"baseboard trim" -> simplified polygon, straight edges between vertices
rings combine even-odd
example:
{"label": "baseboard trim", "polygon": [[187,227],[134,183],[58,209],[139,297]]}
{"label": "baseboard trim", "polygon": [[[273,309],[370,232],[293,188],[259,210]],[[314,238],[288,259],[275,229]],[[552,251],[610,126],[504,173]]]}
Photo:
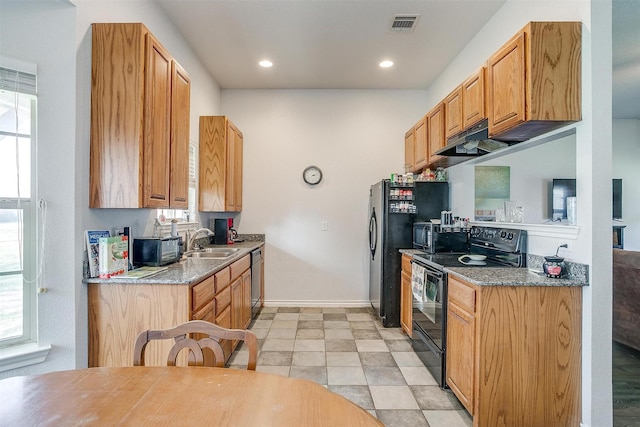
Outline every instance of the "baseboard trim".
{"label": "baseboard trim", "polygon": [[264,307],[368,307],[372,304],[368,301],[332,301],[326,300],[322,301],[314,300],[313,301],[307,300],[264,300]]}

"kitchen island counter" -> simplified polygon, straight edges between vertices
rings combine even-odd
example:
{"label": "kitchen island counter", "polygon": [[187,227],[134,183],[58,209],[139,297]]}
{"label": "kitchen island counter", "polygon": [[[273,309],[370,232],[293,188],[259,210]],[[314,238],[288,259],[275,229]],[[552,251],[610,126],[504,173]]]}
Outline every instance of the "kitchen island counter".
{"label": "kitchen island counter", "polygon": [[113,278],[108,279],[92,278],[83,280],[84,283],[91,284],[161,284],[190,285],[198,283],[220,270],[230,265],[261,246],[265,245],[264,237],[253,240],[247,240],[230,245],[210,245],[206,247],[240,249],[234,254],[225,259],[186,257],[184,255],[181,261],[168,265],[168,269],[153,275],[139,279]]}

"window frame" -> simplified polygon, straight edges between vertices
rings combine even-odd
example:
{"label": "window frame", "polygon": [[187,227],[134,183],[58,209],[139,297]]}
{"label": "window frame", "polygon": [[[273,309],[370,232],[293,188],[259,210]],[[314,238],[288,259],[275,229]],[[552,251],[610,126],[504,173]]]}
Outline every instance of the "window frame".
{"label": "window frame", "polygon": [[[36,206],[37,160],[37,93],[29,93],[4,87],[3,90],[29,97],[30,103],[31,125],[29,135],[7,131],[1,132],[6,136],[12,137],[29,138],[30,152],[30,192],[29,197],[0,197],[0,209],[20,210],[22,214],[22,271],[22,335],[6,338],[0,338],[0,362],[5,362],[5,350],[13,350],[20,345],[32,346],[37,343],[38,333],[38,326],[37,297],[39,276],[38,267],[41,263],[38,252],[39,231],[38,226],[38,210]],[[27,73],[37,77],[34,65],[26,64],[5,58],[0,58],[0,66],[8,70],[20,73]],[[0,372],[5,370],[4,365]]]}

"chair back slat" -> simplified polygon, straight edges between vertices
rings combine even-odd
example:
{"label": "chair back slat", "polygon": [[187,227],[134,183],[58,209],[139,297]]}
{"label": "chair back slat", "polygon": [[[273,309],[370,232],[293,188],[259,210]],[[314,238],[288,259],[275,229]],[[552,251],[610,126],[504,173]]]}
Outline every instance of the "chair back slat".
{"label": "chair back slat", "polygon": [[[212,323],[200,320],[193,320],[166,330],[149,330],[141,332],[136,339],[134,350],[134,366],[144,366],[144,355],[147,344],[153,340],[160,340],[173,339],[175,342],[169,353],[167,360],[167,366],[176,366],[178,354],[185,348],[189,350],[189,363],[198,366],[204,366],[205,362],[203,349],[208,347],[214,354],[214,367],[224,367],[225,360],[224,353],[219,340],[240,340],[245,342],[248,348],[249,354],[247,370],[256,370],[258,348],[256,335],[249,330],[229,329],[221,327]],[[198,340],[194,338],[192,334],[201,334],[206,336]]]}

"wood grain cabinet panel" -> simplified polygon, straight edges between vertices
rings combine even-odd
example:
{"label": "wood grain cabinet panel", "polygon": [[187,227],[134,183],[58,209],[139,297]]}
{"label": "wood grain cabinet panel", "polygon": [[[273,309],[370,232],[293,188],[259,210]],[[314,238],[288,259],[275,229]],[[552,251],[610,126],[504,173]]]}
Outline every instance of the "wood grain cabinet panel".
{"label": "wood grain cabinet panel", "polygon": [[414,127],[414,138],[415,142],[414,151],[414,160],[415,162],[413,170],[415,171],[419,171],[425,168],[428,164],[429,156],[427,138],[427,127],[426,116],[419,120]]}
{"label": "wood grain cabinet panel", "polygon": [[[469,296],[475,293],[474,288],[451,278],[448,285],[447,323],[446,382],[472,416],[474,415],[475,355],[476,326],[475,321],[475,306],[469,304]],[[459,295],[462,299],[456,299]]]}
{"label": "wood grain cabinet panel", "polygon": [[199,161],[200,165],[199,182],[199,210],[215,212],[240,212],[242,208],[243,142],[243,133],[225,116],[200,116]]}
{"label": "wood grain cabinet panel", "polygon": [[484,66],[462,83],[461,87],[462,91],[462,128],[465,130],[486,118],[485,85],[485,67]]}
{"label": "wood grain cabinet panel", "polygon": [[[513,425],[552,426],[579,426],[581,418],[581,311],[582,287],[542,286],[477,286],[450,275],[448,281],[449,295],[447,321],[447,382],[452,390],[472,415],[474,426]],[[474,309],[469,309],[475,299]]]}
{"label": "wood grain cabinet panel", "polygon": [[442,101],[426,114],[428,123],[427,127],[428,133],[428,143],[430,156],[429,159],[429,164],[433,164],[439,160],[442,157],[434,153],[442,148],[446,145],[445,132],[445,111],[444,104]]}
{"label": "wood grain cabinet panel", "polygon": [[414,171],[415,169],[415,128],[412,127],[410,130],[405,133],[405,142],[404,146],[405,154],[405,162],[404,166],[405,172]]}
{"label": "wood grain cabinet panel", "polygon": [[177,209],[188,209],[189,169],[190,109],[190,78],[186,72],[177,62],[172,61],[172,93],[171,100],[172,104],[171,125],[171,145],[170,149],[171,155],[170,180],[170,207]]}
{"label": "wood grain cabinet panel", "polygon": [[463,94],[462,86],[459,86],[451,92],[444,100],[445,134],[445,140],[459,133],[463,130],[463,103],[462,92]]}
{"label": "wood grain cabinet panel", "polygon": [[487,112],[489,124],[489,137],[505,141],[523,141],[567,124],[581,120],[581,34],[582,24],[578,22],[531,22],[487,60]]}
{"label": "wood grain cabinet panel", "polygon": [[188,75],[142,23],[97,23],[92,25],[91,145],[90,152],[90,186],[89,207],[97,208],[182,208],[187,206],[186,199],[187,190],[183,185],[188,182],[188,168],[183,166],[185,152],[188,160],[189,121],[189,106],[190,80]]}

